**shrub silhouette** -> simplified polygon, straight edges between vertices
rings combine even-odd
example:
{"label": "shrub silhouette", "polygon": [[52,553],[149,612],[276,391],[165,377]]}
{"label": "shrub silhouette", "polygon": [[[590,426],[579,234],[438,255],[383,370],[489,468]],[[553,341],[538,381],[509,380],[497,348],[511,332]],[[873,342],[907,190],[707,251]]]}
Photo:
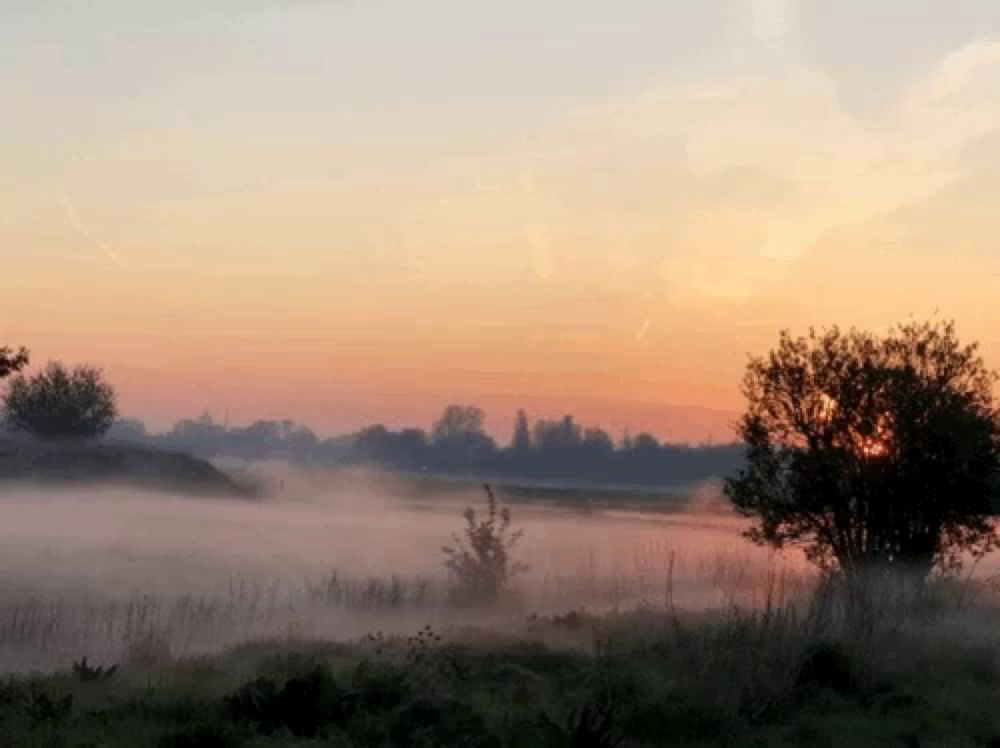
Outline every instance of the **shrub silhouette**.
{"label": "shrub silhouette", "polygon": [[303,675],[289,680],[280,689],[272,679],[260,678],[245,684],[226,700],[227,713],[236,721],[252,724],[264,732],[272,732],[286,727],[292,734],[303,737],[315,737],[327,725],[344,723],[345,694],[336,682],[328,668],[320,666]]}
{"label": "shrub silhouette", "polygon": [[617,725],[619,705],[611,693],[598,692],[570,711],[563,720],[555,721],[545,711],[539,714],[539,724],[546,739],[546,744],[554,748],[616,748],[624,743],[625,737],[621,735]]}
{"label": "shrub silhouette", "polygon": [[80,682],[93,682],[110,679],[117,673],[118,669],[117,664],[106,668],[103,666],[92,666],[88,664],[87,657],[83,657],[80,662],[73,662],[73,674]]}
{"label": "shrub silhouette", "polygon": [[328,666],[320,665],[301,675],[289,679],[281,686],[272,678],[258,678],[244,685],[224,700],[226,711],[231,720],[251,725],[261,732],[272,733],[285,729],[298,737],[313,738],[325,734],[329,728],[348,729],[359,719],[363,721],[381,715],[380,721],[385,722],[390,714],[412,699],[413,694],[408,685],[405,672],[386,666],[363,662],[352,671],[349,687],[340,686]]}
{"label": "shrub silhouette", "polygon": [[8,425],[15,430],[27,432],[38,437],[48,439],[88,439],[104,435],[114,422],[117,412],[114,389],[104,381],[101,370],[88,366],[80,366],[70,369],[59,362],[51,362],[44,370],[30,377],[19,375],[12,380],[3,401]]}
{"label": "shrub silhouette", "polygon": [[484,488],[487,498],[487,510],[485,519],[478,521],[476,511],[470,507],[463,513],[466,523],[464,538],[453,534],[454,545],[441,548],[446,557],[445,566],[457,582],[456,599],[463,602],[489,602],[497,599],[513,577],[527,570],[527,565],[510,560],[510,552],[523,535],[523,531],[510,532],[511,514],[508,508],[499,509],[495,494],[489,485],[485,483]]}
{"label": "shrub silhouette", "polygon": [[748,406],[738,428],[747,446],[747,468],[726,482],[726,493],[740,512],[756,521],[747,535],[761,544],[801,546],[815,564],[852,575],[872,569],[904,569],[922,580],[933,567],[955,567],[963,554],[982,555],[998,545],[992,518],[1000,471],[1000,418],[992,390],[998,377],[986,368],[976,346],[959,343],[952,323],[916,323],[899,326],[883,337],[835,328],[796,339],[784,332],[775,351],[749,361],[743,387]]}
{"label": "shrub silhouette", "polygon": [[816,689],[828,689],[842,696],[853,696],[859,693],[859,680],[854,661],[842,647],[829,643],[819,643],[808,649],[798,669],[795,682],[796,688],[800,693],[812,691]]}

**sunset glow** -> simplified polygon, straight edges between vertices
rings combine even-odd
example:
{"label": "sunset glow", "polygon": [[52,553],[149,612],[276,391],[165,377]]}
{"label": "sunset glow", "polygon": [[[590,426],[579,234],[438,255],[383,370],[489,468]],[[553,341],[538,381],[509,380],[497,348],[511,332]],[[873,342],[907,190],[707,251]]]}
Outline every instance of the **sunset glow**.
{"label": "sunset glow", "polygon": [[[14,0],[0,8],[0,250],[4,263],[0,341],[30,346],[38,362],[53,358],[102,364],[121,393],[123,410],[159,426],[208,409],[235,422],[288,416],[330,434],[373,422],[427,425],[446,402],[477,402],[488,412],[487,426],[505,436],[518,406],[537,416],[573,413],[582,421],[682,440],[728,439],[747,354],[768,350],[781,327],[854,323],[876,332],[911,315],[955,318],[963,338],[980,340],[988,363],[1000,366],[1000,212],[1000,4],[980,0],[951,4],[783,0],[499,3],[285,0],[66,3]],[[878,439],[862,448],[874,457],[885,447]]]}

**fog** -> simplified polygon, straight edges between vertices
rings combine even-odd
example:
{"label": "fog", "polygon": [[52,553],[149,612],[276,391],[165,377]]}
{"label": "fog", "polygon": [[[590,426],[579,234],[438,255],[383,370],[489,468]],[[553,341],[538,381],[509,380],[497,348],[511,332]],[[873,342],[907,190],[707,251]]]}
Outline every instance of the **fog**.
{"label": "fog", "polygon": [[668,603],[704,608],[755,594],[762,575],[799,568],[795,560],[773,558],[741,537],[744,521],[728,511],[714,483],[694,487],[668,512],[568,508],[541,504],[511,504],[515,526],[525,533],[514,554],[531,568],[516,584],[510,603],[486,613],[448,607],[441,548],[463,525],[462,508],[484,506],[481,489],[458,486],[437,496],[416,495],[403,479],[380,473],[307,474],[272,465],[265,468],[275,494],[254,501],[192,498],[113,488],[5,488],[0,507],[0,667],[16,669],[65,666],[67,658],[85,655],[118,658],[149,638],[173,654],[211,651],[253,638],[283,636],[359,637],[372,628],[407,630],[407,626],[523,621],[526,614]]}

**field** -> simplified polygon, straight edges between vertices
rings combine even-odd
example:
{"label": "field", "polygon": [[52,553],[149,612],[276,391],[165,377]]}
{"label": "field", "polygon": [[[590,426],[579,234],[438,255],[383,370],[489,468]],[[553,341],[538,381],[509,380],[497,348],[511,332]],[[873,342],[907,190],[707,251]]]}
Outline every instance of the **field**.
{"label": "field", "polygon": [[1000,674],[992,568],[982,564],[966,577],[937,580],[921,591],[881,578],[852,593],[818,580],[796,556],[773,556],[741,540],[742,520],[727,513],[712,485],[664,501],[659,512],[607,508],[605,499],[573,510],[560,495],[504,493],[525,536],[516,554],[531,566],[499,603],[469,607],[451,597],[452,584],[442,572],[440,547],[461,524],[461,507],[482,502],[474,487],[460,486],[435,495],[389,475],[287,476],[281,496],[255,503],[116,492],[19,492],[0,500],[3,582],[0,598],[0,708],[4,745],[45,746],[548,746],[769,745],[971,746],[1000,744],[1000,717],[993,705]]}

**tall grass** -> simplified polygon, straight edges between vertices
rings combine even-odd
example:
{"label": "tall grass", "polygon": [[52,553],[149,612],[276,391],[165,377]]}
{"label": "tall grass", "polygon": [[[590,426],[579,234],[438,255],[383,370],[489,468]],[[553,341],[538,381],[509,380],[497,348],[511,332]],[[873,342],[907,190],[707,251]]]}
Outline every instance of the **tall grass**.
{"label": "tall grass", "polygon": [[[524,622],[533,616],[536,622],[572,610],[604,629],[620,621],[643,619],[644,626],[622,629],[628,636],[669,634],[707,650],[701,667],[709,667],[708,651],[727,662],[781,641],[843,641],[872,648],[886,632],[927,632],[974,621],[982,627],[996,608],[997,588],[991,579],[936,580],[915,590],[890,579],[874,577],[850,588],[776,559],[755,565],[739,555],[711,555],[686,559],[661,546],[636,548],[631,567],[601,565],[593,555],[572,566],[538,571],[525,577],[501,603],[474,609],[453,607],[447,577],[401,576],[353,578],[336,571],[298,584],[235,577],[215,594],[173,596],[140,594],[120,599],[51,594],[10,594],[0,597],[0,671],[56,670],[85,655],[98,662],[147,662],[215,652],[256,639],[356,640],[373,629],[402,633],[419,624],[432,623],[438,627],[483,626],[502,632],[524,633]],[[748,636],[759,637],[760,644],[746,648]]]}
{"label": "tall grass", "polygon": [[0,671],[58,668],[83,655],[102,661],[121,661],[131,657],[176,656],[207,653],[259,638],[304,638],[347,639],[359,637],[374,627],[403,630],[421,620],[441,625],[475,623],[507,629],[516,628],[532,613],[547,615],[573,609],[597,612],[672,604],[692,609],[760,604],[758,589],[771,574],[788,590],[805,583],[783,568],[749,570],[741,558],[695,558],[686,563],[663,547],[637,547],[631,568],[602,564],[593,556],[525,576],[500,603],[476,608],[454,607],[449,578],[424,576],[351,577],[337,571],[299,583],[234,577],[213,594],[172,596],[141,593],[121,598],[52,593],[10,593],[0,596]]}

